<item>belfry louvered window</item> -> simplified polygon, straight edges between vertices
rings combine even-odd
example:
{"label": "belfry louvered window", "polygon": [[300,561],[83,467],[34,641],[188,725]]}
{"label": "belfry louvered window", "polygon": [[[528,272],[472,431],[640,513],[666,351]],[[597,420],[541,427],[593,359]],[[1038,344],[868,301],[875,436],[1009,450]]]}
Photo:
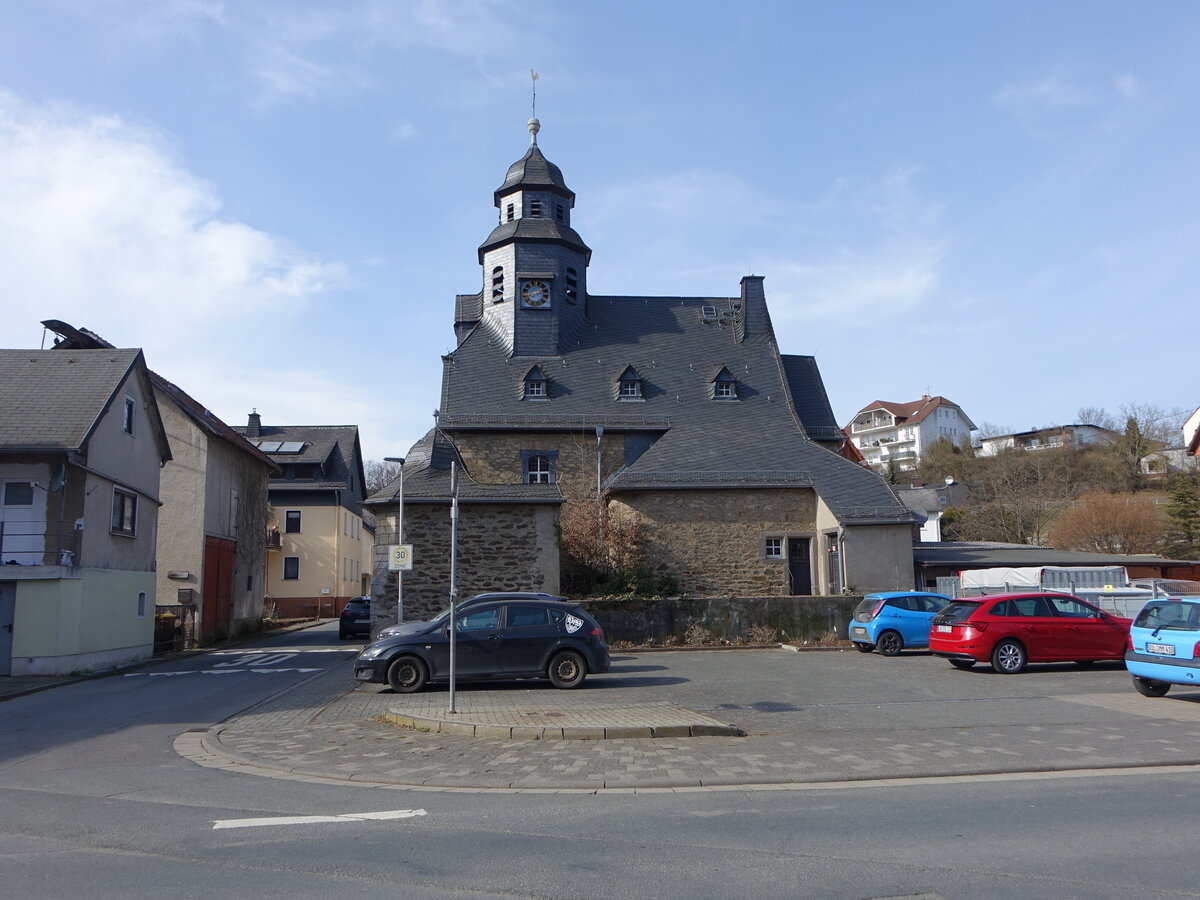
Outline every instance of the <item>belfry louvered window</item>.
{"label": "belfry louvered window", "polygon": [[566,276],[565,280],[566,284],[565,296],[568,301],[573,303],[577,300],[578,292],[578,283],[576,270],[569,266],[566,270]]}
{"label": "belfry louvered window", "polygon": [[542,207],[541,200],[530,200],[530,217],[542,217]]}
{"label": "belfry louvered window", "polygon": [[502,300],[504,295],[504,271],[502,266],[497,266],[493,269],[492,276],[492,296],[493,302],[498,302]]}

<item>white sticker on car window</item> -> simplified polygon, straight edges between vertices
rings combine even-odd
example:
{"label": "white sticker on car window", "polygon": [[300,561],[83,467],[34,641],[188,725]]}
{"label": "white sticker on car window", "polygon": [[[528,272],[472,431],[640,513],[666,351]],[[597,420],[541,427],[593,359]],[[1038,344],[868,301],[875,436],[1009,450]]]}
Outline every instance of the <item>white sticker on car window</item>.
{"label": "white sticker on car window", "polygon": [[568,633],[573,633],[579,630],[584,624],[583,620],[572,615],[567,615],[565,621],[566,629]]}

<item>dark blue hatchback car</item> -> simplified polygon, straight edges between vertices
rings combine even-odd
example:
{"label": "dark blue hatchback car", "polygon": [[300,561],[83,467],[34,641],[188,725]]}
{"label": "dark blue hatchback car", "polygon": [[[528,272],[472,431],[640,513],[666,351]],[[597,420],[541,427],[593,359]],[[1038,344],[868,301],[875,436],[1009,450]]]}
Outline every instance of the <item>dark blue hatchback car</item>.
{"label": "dark blue hatchback car", "polygon": [[[517,599],[474,604],[455,618],[456,679],[490,679],[547,678],[556,688],[578,688],[589,674],[607,672],[611,663],[602,628],[581,608],[559,600]],[[442,618],[417,631],[378,639],[364,648],[355,661],[355,676],[358,681],[389,684],[396,692],[409,693],[422,689],[428,683],[449,680],[450,623]]]}

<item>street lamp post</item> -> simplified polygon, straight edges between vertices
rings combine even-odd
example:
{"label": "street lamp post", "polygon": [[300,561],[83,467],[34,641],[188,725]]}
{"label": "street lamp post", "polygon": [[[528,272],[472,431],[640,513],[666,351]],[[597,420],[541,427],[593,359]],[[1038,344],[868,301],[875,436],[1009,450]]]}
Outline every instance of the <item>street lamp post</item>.
{"label": "street lamp post", "polygon": [[[403,518],[404,508],[403,504],[404,464],[404,457],[385,457],[385,461],[398,464],[399,468],[399,483],[398,490],[392,498],[398,500],[397,513],[397,544],[403,544]],[[402,584],[403,574],[402,570],[397,570],[397,604],[396,621],[399,625],[403,620],[403,601]]]}

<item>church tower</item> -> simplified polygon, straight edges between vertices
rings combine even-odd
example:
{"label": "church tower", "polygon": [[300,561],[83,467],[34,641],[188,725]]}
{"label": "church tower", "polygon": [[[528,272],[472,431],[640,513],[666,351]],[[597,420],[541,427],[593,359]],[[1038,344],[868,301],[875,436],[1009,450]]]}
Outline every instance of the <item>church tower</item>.
{"label": "church tower", "polygon": [[481,319],[505,345],[510,357],[554,357],[575,344],[577,334],[587,319],[586,271],[591,252],[570,224],[575,195],[565,184],[560,168],[547,160],[536,143],[541,123],[532,117],[527,125],[532,139],[528,150],[522,158],[510,166],[503,184],[494,192],[494,202],[499,212],[499,223],[477,252],[483,269],[483,286],[478,309]]}

